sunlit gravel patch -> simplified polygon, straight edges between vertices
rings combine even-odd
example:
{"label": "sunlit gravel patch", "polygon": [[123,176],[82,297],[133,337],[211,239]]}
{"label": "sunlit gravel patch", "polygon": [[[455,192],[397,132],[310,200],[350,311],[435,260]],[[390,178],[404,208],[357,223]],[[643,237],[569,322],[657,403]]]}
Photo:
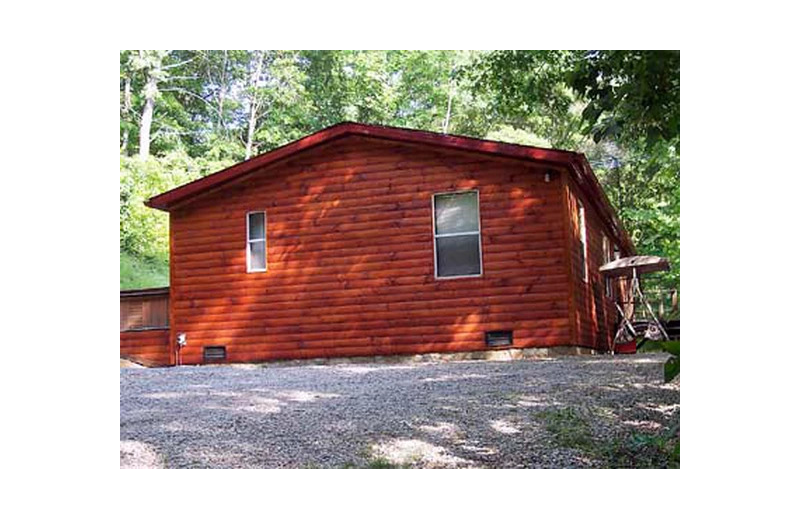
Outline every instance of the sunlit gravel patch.
{"label": "sunlit gravel patch", "polygon": [[599,438],[612,438],[621,432],[655,432],[679,421],[679,383],[662,384],[663,355],[565,357],[548,360],[488,361],[376,364],[200,366],[151,369],[120,369],[120,466],[124,468],[144,467],[213,468],[242,467],[265,468],[313,468],[368,467],[376,457],[403,467],[593,467],[600,463],[585,453],[555,445],[539,418],[543,410],[573,407],[587,412],[592,431]]}

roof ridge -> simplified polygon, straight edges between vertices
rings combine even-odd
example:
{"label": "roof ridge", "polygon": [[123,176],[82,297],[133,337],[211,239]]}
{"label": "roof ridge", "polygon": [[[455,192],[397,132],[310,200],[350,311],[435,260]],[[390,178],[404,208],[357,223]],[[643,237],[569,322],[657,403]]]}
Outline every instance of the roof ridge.
{"label": "roof ridge", "polygon": [[608,226],[629,249],[633,250],[632,242],[621,225],[614,209],[605,195],[584,153],[558,149],[530,146],[459,135],[438,133],[430,131],[347,121],[343,121],[207,176],[185,184],[155,196],[144,202],[149,207],[168,211],[178,203],[211,189],[233,181],[255,170],[310,148],[329,142],[347,135],[352,135],[449,148],[472,152],[548,163],[566,166],[576,180],[578,186],[595,206]]}

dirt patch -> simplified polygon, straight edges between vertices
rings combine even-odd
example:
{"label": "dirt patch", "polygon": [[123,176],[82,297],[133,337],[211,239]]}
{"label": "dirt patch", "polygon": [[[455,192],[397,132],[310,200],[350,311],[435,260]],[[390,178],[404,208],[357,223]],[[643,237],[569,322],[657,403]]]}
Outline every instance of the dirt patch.
{"label": "dirt patch", "polygon": [[120,358],[120,368],[146,368],[144,366],[123,358]]}

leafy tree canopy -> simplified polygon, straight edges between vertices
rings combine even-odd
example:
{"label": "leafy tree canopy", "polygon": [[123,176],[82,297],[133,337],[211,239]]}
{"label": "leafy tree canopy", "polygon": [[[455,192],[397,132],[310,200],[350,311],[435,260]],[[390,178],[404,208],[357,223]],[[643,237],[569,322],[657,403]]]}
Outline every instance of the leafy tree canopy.
{"label": "leafy tree canopy", "polygon": [[[137,264],[131,257],[167,265],[167,215],[143,207],[145,198],[344,120],[401,126],[519,143],[577,150],[586,153],[640,252],[667,256],[675,267],[661,282],[675,288],[679,281],[680,192],[679,87],[679,53],[675,51],[295,51],[249,50],[141,51],[120,51],[120,247],[128,266]],[[135,277],[127,277],[129,286],[136,286]]]}

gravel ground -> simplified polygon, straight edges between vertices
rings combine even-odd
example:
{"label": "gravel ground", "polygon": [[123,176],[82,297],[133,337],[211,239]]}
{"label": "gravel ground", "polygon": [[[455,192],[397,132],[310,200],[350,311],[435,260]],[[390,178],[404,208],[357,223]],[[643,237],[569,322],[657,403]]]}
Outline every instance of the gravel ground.
{"label": "gravel ground", "polygon": [[411,467],[595,467],[605,464],[579,441],[572,448],[548,428],[547,413],[576,412],[592,439],[612,439],[636,433],[658,433],[679,421],[679,383],[661,384],[663,355],[638,355],[630,356],[580,356],[541,360],[520,360],[503,362],[471,361],[404,364],[347,364],[295,366],[265,365],[202,366],[120,371],[120,466],[124,468],[153,467],[202,468],[317,468],[366,467],[380,463]]}

